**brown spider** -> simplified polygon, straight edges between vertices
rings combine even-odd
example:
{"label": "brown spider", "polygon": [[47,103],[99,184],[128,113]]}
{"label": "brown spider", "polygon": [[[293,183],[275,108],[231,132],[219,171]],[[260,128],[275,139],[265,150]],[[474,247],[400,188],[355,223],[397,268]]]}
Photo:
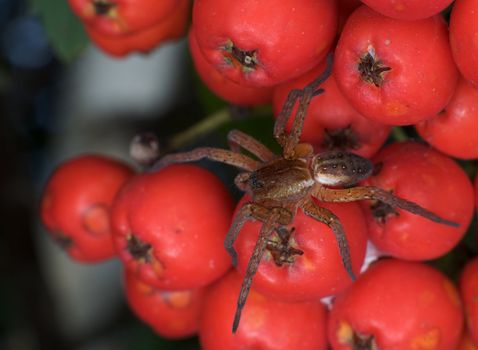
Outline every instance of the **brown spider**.
{"label": "brown spider", "polygon": [[[232,165],[245,171],[236,176],[235,184],[252,197],[252,201],[244,205],[237,213],[225,238],[225,247],[231,256],[233,265],[237,265],[237,254],[233,245],[244,223],[249,220],[258,220],[263,223],[258,240],[248,264],[238,299],[232,330],[236,332],[251,284],[265,250],[273,244],[269,239],[274,232],[278,233],[282,240],[287,240],[293,231],[285,227],[290,224],[299,208],[307,215],[329,226],[335,235],[344,267],[351,278],[356,279],[352,268],[349,247],[343,228],[337,216],[327,209],[317,206],[311,197],[327,202],[346,202],[362,200],[377,200],[396,208],[401,208],[436,222],[452,226],[459,225],[444,219],[412,202],[399,198],[380,188],[359,186],[351,187],[371,174],[373,166],[369,160],[345,151],[329,151],[315,155],[311,145],[299,142],[306,111],[312,98],[325,90],[317,88],[331,73],[332,59],[329,55],[327,68],[323,74],[304,88],[291,91],[274,126],[274,137],[283,149],[282,155],[276,155],[254,138],[237,130],[232,130],[228,135],[229,150],[206,147],[198,148],[188,152],[166,155],[153,166],[152,172],[174,163],[194,161],[205,158]],[[287,133],[285,127],[297,100],[299,104],[290,133]],[[240,153],[241,147],[259,159],[257,160]],[[327,186],[349,186],[345,189],[329,188]],[[289,248],[289,253],[298,254],[303,252]],[[282,263],[288,261],[279,256],[278,261]]]}

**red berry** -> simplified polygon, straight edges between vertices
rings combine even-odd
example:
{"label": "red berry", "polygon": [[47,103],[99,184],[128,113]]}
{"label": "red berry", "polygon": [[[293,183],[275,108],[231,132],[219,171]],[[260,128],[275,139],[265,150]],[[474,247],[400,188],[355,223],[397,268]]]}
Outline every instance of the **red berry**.
{"label": "red berry", "polygon": [[367,185],[376,186],[392,192],[396,196],[412,201],[427,209],[443,218],[459,223],[460,227],[453,227],[433,222],[425,218],[400,209],[394,209],[382,203],[362,202],[368,225],[370,238],[379,249],[396,257],[404,259],[415,260],[433,259],[442,255],[453,249],[462,238],[466,231],[473,215],[474,199],[473,187],[467,175],[460,166],[451,159],[427,146],[414,142],[390,144],[372,159],[378,171],[363,183]]}
{"label": "red berry", "polygon": [[466,314],[467,328],[474,342],[478,343],[478,305],[476,301],[478,294],[478,258],[474,258],[468,262],[463,270],[460,280],[460,291],[464,302]]}
{"label": "red berry", "polygon": [[96,155],[85,155],[67,160],[57,168],[48,181],[42,199],[40,208],[42,221],[51,235],[66,251],[73,259],[84,262],[97,262],[110,258],[115,255],[110,227],[110,212],[113,200],[120,188],[133,174],[132,169],[116,160]]}
{"label": "red berry", "polygon": [[438,14],[453,2],[453,0],[436,0],[432,1],[414,0],[402,0],[398,1],[394,0],[363,0],[361,1],[374,10],[386,16],[402,20],[415,20],[428,18]]}
{"label": "red berry", "polygon": [[252,289],[248,297],[237,333],[233,335],[231,328],[236,306],[237,299],[242,279],[234,270],[222,278],[210,288],[204,303],[204,307],[200,322],[199,336],[202,350],[240,350],[244,349],[283,350],[297,349],[306,350],[325,350],[327,347],[325,326],[326,322],[326,311],[324,306],[318,301],[303,303],[286,303],[270,299]]}
{"label": "red berry", "polygon": [[451,156],[464,159],[478,158],[478,139],[476,136],[478,133],[478,89],[461,77],[452,99],[442,111],[437,115],[416,125],[416,128],[421,137],[434,147],[439,150]]}
{"label": "red berry", "polygon": [[370,349],[405,350],[429,349],[438,350],[451,350],[456,348],[460,339],[463,325],[463,314],[461,302],[455,286],[441,273],[428,265],[391,259],[384,259],[372,264],[368,271],[362,274],[352,286],[334,300],[328,323],[329,342],[334,350]]}
{"label": "red berry", "polygon": [[227,78],[216,69],[212,64],[208,62],[199,48],[195,34],[195,30],[191,28],[189,35],[189,45],[190,51],[196,71],[205,85],[217,95],[228,102],[242,106],[253,106],[270,103],[272,99],[272,88],[268,87],[253,87],[237,83]]}
{"label": "red berry", "polygon": [[129,271],[133,272],[144,282],[161,289],[176,290],[196,288],[208,284],[225,273],[230,266],[230,258],[224,248],[223,241],[229,227],[233,208],[233,201],[228,191],[219,179],[207,170],[191,165],[173,165],[158,172],[141,174],[132,179],[119,194],[114,204],[112,218],[116,248],[120,257]]}
{"label": "red berry", "polygon": [[450,40],[453,57],[460,71],[464,77],[476,86],[478,86],[478,42],[475,35],[478,31],[478,0],[457,0],[454,4],[450,17]]}
{"label": "red berry", "polygon": [[124,278],[126,295],[128,303],[135,314],[143,321],[151,327],[160,335],[167,338],[185,338],[196,334],[198,330],[200,313],[205,295],[205,288],[179,291],[164,291],[148,285],[138,280],[132,272],[125,272]]}
{"label": "red berry", "polygon": [[239,83],[255,86],[271,86],[298,76],[315,66],[325,57],[329,50],[336,33],[337,17],[336,4],[334,0],[264,0],[260,1],[252,0],[233,1],[213,0],[196,0],[193,9],[193,24],[199,46],[207,59],[228,78]]}
{"label": "red berry", "polygon": [[175,0],[176,5],[167,17],[153,25],[136,32],[127,35],[115,36],[107,35],[100,32],[92,25],[87,25],[85,28],[91,40],[100,48],[105,52],[113,56],[120,57],[124,56],[133,52],[147,53],[167,41],[179,39],[186,33],[189,17],[189,0]]}
{"label": "red berry", "polygon": [[[271,240],[278,244],[278,252],[282,249],[290,250],[290,262],[284,262],[281,267],[274,258],[275,251],[270,247],[266,251],[258,270],[253,278],[253,286],[260,292],[268,296],[285,301],[295,301],[318,300],[319,298],[335,294],[350,285],[352,281],[345,269],[340,254],[338,244],[331,229],[326,225],[307,216],[299,209],[290,227],[294,229],[288,242],[282,242],[276,233]],[[332,211],[341,221],[349,244],[352,264],[355,273],[359,273],[365,254],[367,235],[367,229],[359,203],[326,203],[317,201],[318,205]],[[262,222],[247,222],[239,234],[236,246],[238,254],[238,270],[244,273],[258,237]],[[238,209],[246,202],[247,195],[238,203]],[[296,250],[302,251],[302,255],[297,254]]]}
{"label": "red berry", "polygon": [[[320,86],[326,91],[312,100],[307,112],[301,136],[302,141],[312,144],[317,152],[334,148],[340,148],[369,158],[382,146],[389,134],[390,127],[373,121],[362,116],[353,108],[340,91],[337,86],[334,73]],[[324,71],[324,64],[322,63],[316,67],[298,78],[279,85],[274,89],[273,102],[274,115],[277,116],[281,110],[290,90],[303,87],[312,81]],[[292,126],[293,118],[289,118],[288,129]]]}
{"label": "red berry", "polygon": [[365,6],[360,6],[348,19],[336,48],[334,71],[338,86],[354,108],[364,116],[388,125],[401,125],[415,123],[433,116],[442,110],[452,97],[458,78],[458,73],[452,58],[445,21],[440,16],[414,21],[402,21],[383,16]]}
{"label": "red berry", "polygon": [[114,36],[121,36],[134,33],[151,27],[164,20],[173,13],[178,0],[163,0],[158,2],[157,0],[67,0],[75,13],[84,23],[103,35]]}

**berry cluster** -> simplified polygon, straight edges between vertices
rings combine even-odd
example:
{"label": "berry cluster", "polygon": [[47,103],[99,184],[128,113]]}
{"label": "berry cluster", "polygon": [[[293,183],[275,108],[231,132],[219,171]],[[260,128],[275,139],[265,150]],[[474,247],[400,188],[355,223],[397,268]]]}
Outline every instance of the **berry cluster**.
{"label": "berry cluster", "polygon": [[[47,184],[41,207],[42,220],[57,241],[76,260],[94,262],[117,256],[124,262],[126,294],[132,310],[162,336],[174,338],[198,334],[203,349],[282,349],[393,350],[436,350],[477,349],[478,339],[478,261],[468,261],[458,285],[424,261],[444,256],[463,240],[476,208],[478,186],[452,157],[465,161],[478,158],[478,58],[478,0],[435,1],[351,0],[244,0],[233,2],[221,0],[194,0],[189,37],[190,53],[199,76],[214,93],[232,104],[251,107],[271,103],[276,121],[273,133],[283,152],[277,156],[252,137],[236,130],[228,135],[230,150],[207,148],[162,157],[149,172],[137,173],[117,161],[96,156],[83,156],[62,164]],[[134,51],[149,51],[167,39],[179,38],[187,29],[190,1],[112,0],[69,0],[73,10],[81,17],[92,40],[111,55],[121,56]],[[230,194],[214,174],[192,165],[174,164],[203,158],[224,162],[242,169],[234,182],[246,193],[235,209]],[[405,125],[424,140],[386,143],[393,128],[396,137]],[[367,267],[367,245],[380,258]],[[326,59],[329,51],[334,51],[332,74]],[[328,309],[319,299],[329,297]]]}
{"label": "berry cluster", "polygon": [[188,24],[190,9],[190,0],[163,0],[159,2],[155,0],[132,1],[128,0],[68,0],[72,10],[82,21],[89,37],[97,46],[110,55],[117,57],[122,57],[134,51],[143,52],[148,52],[164,42],[181,38],[184,34]]}

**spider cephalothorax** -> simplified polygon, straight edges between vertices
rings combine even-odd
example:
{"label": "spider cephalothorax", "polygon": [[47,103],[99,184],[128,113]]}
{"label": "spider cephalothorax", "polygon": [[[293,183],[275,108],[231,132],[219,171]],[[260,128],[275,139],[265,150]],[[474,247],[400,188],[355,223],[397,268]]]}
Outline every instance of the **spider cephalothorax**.
{"label": "spider cephalothorax", "polygon": [[[286,240],[292,232],[287,227],[292,221],[299,208],[307,215],[329,226],[334,231],[344,266],[351,278],[356,279],[352,267],[348,243],[341,223],[337,216],[329,210],[318,206],[311,197],[330,202],[345,202],[369,199],[378,200],[394,208],[400,208],[442,224],[457,226],[457,224],[442,218],[412,202],[399,198],[384,190],[374,187],[355,186],[358,182],[371,174],[373,169],[371,162],[364,158],[344,151],[329,151],[314,156],[312,145],[299,142],[306,112],[312,98],[324,91],[318,87],[331,73],[331,57],[329,57],[326,71],[319,77],[303,89],[291,90],[283,108],[276,121],[274,128],[274,137],[283,149],[282,155],[276,155],[254,138],[237,130],[232,130],[227,137],[231,150],[204,147],[183,153],[167,155],[158,161],[153,167],[153,172],[173,163],[193,161],[206,158],[232,165],[244,171],[235,178],[236,185],[251,196],[252,200],[239,209],[225,239],[225,246],[232,258],[233,265],[237,264],[237,254],[232,245],[245,222],[249,220],[257,220],[263,223],[259,237],[247,267],[246,273],[241,289],[233,325],[233,333],[237,330],[242,310],[252,283],[252,279],[258,268],[262,256],[268,247],[277,250],[272,255],[281,264],[295,254],[300,256],[301,250],[289,251],[279,243],[272,248],[270,238],[275,231]],[[299,103],[291,131],[287,132],[285,127],[298,99]],[[256,160],[239,152],[242,148],[255,156]],[[348,187],[343,189],[331,188],[326,186],[343,186]]]}

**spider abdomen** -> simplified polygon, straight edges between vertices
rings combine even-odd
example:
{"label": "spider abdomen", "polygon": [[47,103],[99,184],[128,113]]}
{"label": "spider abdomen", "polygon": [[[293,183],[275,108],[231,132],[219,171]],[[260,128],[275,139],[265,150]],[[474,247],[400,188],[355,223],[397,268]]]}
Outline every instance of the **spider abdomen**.
{"label": "spider abdomen", "polygon": [[254,200],[268,200],[295,201],[306,195],[315,182],[310,172],[307,167],[306,163],[300,160],[293,160],[279,159],[252,172],[248,178],[247,183],[252,193]]}

